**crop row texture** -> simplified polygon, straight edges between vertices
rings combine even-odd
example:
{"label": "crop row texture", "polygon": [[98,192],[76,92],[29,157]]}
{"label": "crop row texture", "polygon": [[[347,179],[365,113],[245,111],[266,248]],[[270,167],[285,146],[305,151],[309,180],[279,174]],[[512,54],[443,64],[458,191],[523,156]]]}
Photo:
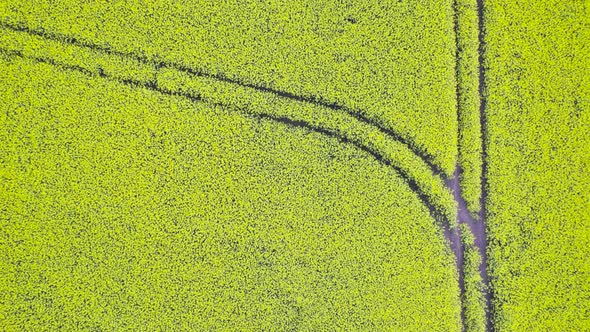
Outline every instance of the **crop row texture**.
{"label": "crop row texture", "polygon": [[476,0],[456,0],[455,8],[456,12],[457,64],[458,98],[458,114],[459,132],[458,143],[459,147],[458,162],[461,170],[460,183],[462,195],[472,216],[476,216],[480,209],[482,166],[482,143],[480,117],[479,64],[479,35],[478,6]]}
{"label": "crop row texture", "polygon": [[586,1],[538,1],[524,2],[500,0],[485,2],[485,21],[486,133],[487,223],[495,329],[499,331],[588,331],[590,327],[590,263],[590,175],[590,53],[588,49],[590,37],[590,17]]}

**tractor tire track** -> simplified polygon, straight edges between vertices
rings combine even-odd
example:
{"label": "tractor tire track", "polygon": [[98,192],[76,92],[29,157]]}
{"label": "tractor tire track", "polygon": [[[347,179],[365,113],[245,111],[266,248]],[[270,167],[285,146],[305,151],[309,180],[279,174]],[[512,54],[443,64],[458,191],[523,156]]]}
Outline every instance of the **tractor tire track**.
{"label": "tractor tire track", "polygon": [[[493,331],[492,313],[492,289],[489,282],[487,248],[486,217],[485,205],[487,197],[487,135],[486,107],[485,90],[485,67],[484,63],[485,41],[484,0],[476,0],[477,7],[478,27],[478,92],[480,101],[479,114],[482,144],[482,160],[480,210],[478,214],[479,221],[475,220],[469,211],[461,193],[460,180],[462,171],[457,164],[453,177],[445,181],[445,185],[452,193],[457,205],[458,223],[467,225],[474,238],[474,243],[478,250],[482,261],[478,269],[483,285],[483,294],[486,304],[486,331]],[[465,292],[463,280],[464,274],[463,261],[464,249],[461,244],[453,246],[457,262],[457,267],[460,277],[461,295]],[[456,42],[459,37],[458,30],[457,1],[453,3],[455,14],[455,34]],[[451,243],[458,241],[459,234],[444,234]],[[458,46],[456,55],[458,68],[459,55]],[[459,84],[457,84],[457,97],[459,101]]]}
{"label": "tractor tire track", "polygon": [[[460,314],[461,320],[461,331],[465,332],[465,305],[463,304],[465,291],[464,255],[463,241],[461,239],[460,228],[457,227],[453,230],[445,229],[445,238],[450,244],[451,249],[454,253],[457,273],[460,296],[461,308]],[[453,30],[455,38],[455,75],[456,83],[455,90],[457,110],[456,111],[456,117],[458,132],[457,148],[461,149],[459,132],[461,131],[460,122],[460,97],[459,68],[460,55],[459,44],[459,16],[458,18],[457,0],[454,0],[452,4],[453,20]],[[453,193],[453,197],[458,207],[458,221],[460,224],[460,218],[461,210],[460,205],[457,201],[457,193],[453,191],[453,181],[456,177],[455,174],[454,178],[445,180],[445,186]],[[460,159],[460,150],[457,156]]]}
{"label": "tractor tire track", "polygon": [[486,104],[485,79],[485,51],[486,47],[485,36],[485,7],[484,0],[477,0],[478,18],[479,62],[479,84],[480,106],[479,110],[481,131],[482,147],[481,195],[480,200],[481,208],[479,214],[479,227],[482,229],[477,231],[481,232],[480,243],[476,244],[480,249],[482,260],[480,267],[480,271],[485,287],[485,295],[487,311],[486,314],[486,331],[490,331],[494,330],[492,313],[494,312],[493,303],[493,288],[491,287],[488,272],[489,268],[486,249],[487,247],[486,219],[487,215],[486,211],[487,193],[488,184],[487,179],[487,163],[488,159],[487,148],[488,144],[487,129]]}
{"label": "tractor tire track", "polygon": [[[150,59],[146,56],[114,50],[109,47],[100,45],[87,41],[82,41],[75,37],[57,33],[45,31],[44,29],[33,29],[21,23],[16,24],[5,22],[0,22],[0,28],[1,28],[36,36],[61,43],[67,44],[90,49],[107,54],[125,58],[129,58],[141,63],[159,68],[168,68],[177,70],[198,77],[204,77],[276,95],[280,97],[324,107],[332,110],[344,112],[359,121],[378,129],[382,133],[407,146],[412,152],[423,160],[435,174],[446,177],[444,170],[436,163],[433,155],[410,138],[403,135],[393,129],[385,127],[375,119],[370,118],[364,114],[365,112],[358,110],[354,110],[348,107],[326,99],[320,96],[308,96],[300,95],[266,86],[260,85],[229,77],[224,73],[210,73],[201,68],[192,68],[182,64],[168,61]],[[151,57],[157,59],[161,58],[158,54]]]}
{"label": "tractor tire track", "polygon": [[[443,169],[434,162],[434,157],[409,139],[405,139],[402,135],[390,129],[384,127],[374,120],[367,117],[359,112],[342,105],[326,101],[321,97],[298,96],[292,93],[228,78],[223,74],[211,74],[199,69],[190,68],[181,64],[148,59],[145,55],[140,55],[118,51],[110,48],[87,41],[83,41],[71,36],[46,31],[42,29],[33,29],[21,23],[15,24],[0,22],[0,28],[35,36],[65,44],[86,48],[106,54],[131,59],[143,64],[152,66],[157,70],[161,68],[168,68],[177,70],[193,76],[209,78],[223,82],[229,83],[267,93],[292,100],[312,104],[336,111],[342,111],[360,122],[377,129],[386,136],[405,145],[409,150],[421,159],[428,167],[433,175],[441,178],[443,184],[448,178]],[[381,162],[386,161],[402,175],[413,191],[417,193],[420,199],[428,208],[432,217],[442,225],[443,232],[451,234],[455,221],[444,216],[428,198],[426,194],[409,174],[400,168],[393,165],[377,152],[365,146],[357,141],[354,146],[370,154]],[[318,127],[313,128],[310,124],[306,123],[305,127],[328,136],[334,136],[337,134]],[[144,85],[140,81],[133,84],[153,89],[157,87],[155,81]],[[460,247],[458,234],[451,242],[451,246],[456,249]],[[283,119],[274,119],[278,122],[294,124],[298,121]],[[340,141],[350,142],[349,138],[339,135]],[[178,95],[177,92],[162,90],[159,92]],[[106,77],[105,73],[99,68],[99,76]],[[118,80],[122,83],[131,83],[130,81]],[[458,260],[462,258],[455,254]],[[272,115],[265,116],[270,119]],[[70,68],[74,69],[84,69],[82,68]]]}
{"label": "tractor tire track", "polygon": [[451,221],[444,214],[440,213],[434,204],[407,171],[395,165],[376,151],[356,140],[347,137],[335,131],[317,126],[303,120],[296,120],[285,117],[280,117],[272,114],[252,112],[245,108],[241,108],[229,103],[213,102],[208,101],[197,95],[193,95],[186,92],[176,91],[172,91],[161,87],[154,81],[146,82],[130,79],[121,79],[102,72],[96,73],[79,66],[65,64],[50,58],[28,56],[19,51],[9,50],[0,47],[0,52],[9,56],[14,56],[53,66],[61,69],[65,71],[78,72],[90,77],[98,77],[137,88],[142,88],[162,94],[170,96],[181,97],[195,103],[207,103],[207,104],[233,110],[259,121],[265,120],[277,123],[293,128],[300,128],[326,136],[335,139],[344,144],[351,145],[360,150],[368,154],[381,164],[394,170],[417,196],[420,201],[427,207],[432,218],[442,224],[442,228],[449,228]]}

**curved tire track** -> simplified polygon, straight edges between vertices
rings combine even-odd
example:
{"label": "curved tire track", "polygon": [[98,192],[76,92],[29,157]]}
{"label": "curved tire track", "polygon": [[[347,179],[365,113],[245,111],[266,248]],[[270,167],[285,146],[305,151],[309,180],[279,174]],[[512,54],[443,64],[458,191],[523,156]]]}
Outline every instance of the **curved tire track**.
{"label": "curved tire track", "polygon": [[[346,106],[327,100],[320,96],[304,96],[266,86],[260,85],[229,77],[223,73],[212,74],[201,68],[192,68],[183,64],[161,60],[153,60],[144,55],[141,56],[136,54],[114,50],[108,47],[87,41],[82,41],[75,37],[53,32],[48,32],[43,29],[33,29],[21,23],[13,24],[14,23],[0,22],[0,28],[1,28],[36,36],[61,43],[87,48],[107,54],[135,60],[144,64],[153,66],[158,69],[163,68],[171,68],[194,76],[211,78],[220,81],[233,84],[263,92],[270,93],[285,98],[331,109],[337,111],[341,111],[353,117],[357,120],[376,128],[384,134],[401,143],[407,146],[414,154],[418,156],[432,169],[433,173],[446,177],[444,170],[440,166],[436,164],[434,156],[425,149],[414,142],[413,140],[390,128],[386,128],[376,120],[368,117],[361,111],[352,109]],[[154,55],[153,58],[158,59],[159,55]]]}
{"label": "curved tire track", "polygon": [[[54,52],[43,52],[43,48],[68,47],[68,53],[80,52],[88,56],[93,53],[101,59],[96,62],[80,62],[75,56],[69,55],[67,60],[61,62],[62,67],[67,67],[103,77],[109,77],[124,83],[132,82],[134,78],[123,77],[115,72],[107,73],[101,68],[101,63],[107,65],[112,56],[116,59],[130,58],[135,65],[150,71],[149,77],[136,78],[135,84],[170,92],[196,97],[206,102],[224,104],[240,104],[242,100],[223,100],[211,93],[211,87],[215,90],[226,91],[235,97],[235,92],[239,90],[243,95],[262,94],[269,94],[269,90],[265,88],[255,87],[204,75],[198,75],[185,68],[176,69],[174,64],[169,66],[132,55],[110,50],[96,53],[93,45],[87,45],[69,37],[49,34],[24,27],[6,25],[0,22],[0,27],[13,34],[10,49],[18,49],[25,52],[19,56],[32,57],[45,62],[56,62]],[[412,179],[412,184],[419,196],[431,198],[423,200],[430,209],[435,208],[438,215],[437,219],[454,227],[455,213],[454,203],[451,195],[444,186],[445,174],[425,157],[415,150],[411,144],[403,140],[398,140],[399,136],[362,117],[350,115],[347,111],[341,113],[342,107],[334,104],[330,106],[309,100],[305,97],[289,95],[272,90],[270,94],[276,97],[275,102],[284,104],[288,100],[291,106],[306,103],[313,109],[314,113],[304,112],[308,127],[327,128],[350,141],[355,142],[357,147],[363,146],[381,159],[386,160],[408,179]],[[282,115],[267,107],[267,116],[274,114],[279,117],[294,119],[301,118],[298,113]],[[26,47],[24,51],[20,33],[24,35],[35,47]],[[172,72],[184,75],[186,79],[169,78],[167,74]],[[195,81],[198,88],[187,92],[185,87],[191,87]],[[249,108],[250,104],[246,103],[242,108]],[[75,62],[78,66],[72,66],[70,62]],[[243,111],[245,113],[261,113]]]}
{"label": "curved tire track", "polygon": [[204,102],[212,105],[235,110],[250,117],[260,120],[266,120],[297,128],[301,128],[326,136],[336,139],[342,143],[352,145],[356,148],[368,154],[384,166],[389,167],[396,171],[408,185],[411,190],[417,195],[420,200],[428,209],[432,217],[438,221],[442,221],[443,228],[451,225],[451,220],[444,213],[440,213],[439,210],[420,186],[407,171],[396,165],[376,151],[356,140],[347,137],[336,131],[320,127],[303,120],[297,120],[272,114],[262,113],[256,113],[229,103],[213,102],[206,100],[199,96],[192,95],[186,92],[169,90],[161,87],[155,82],[146,82],[130,79],[121,79],[107,74],[102,71],[96,73],[80,66],[76,66],[65,64],[50,58],[28,56],[19,51],[9,50],[0,47],[0,52],[12,56],[16,56],[25,59],[29,59],[37,62],[51,65],[67,71],[75,71],[91,77],[99,77],[124,84],[129,86],[147,89],[165,95],[181,97],[187,99],[192,102]]}

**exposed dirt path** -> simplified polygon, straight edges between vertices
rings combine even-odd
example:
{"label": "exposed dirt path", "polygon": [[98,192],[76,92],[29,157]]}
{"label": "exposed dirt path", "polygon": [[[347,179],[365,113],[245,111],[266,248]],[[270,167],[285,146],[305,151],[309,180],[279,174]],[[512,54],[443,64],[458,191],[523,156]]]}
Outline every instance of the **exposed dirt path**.
{"label": "exposed dirt path", "polygon": [[[484,296],[488,305],[491,299],[489,288],[489,279],[487,269],[487,251],[486,253],[487,243],[485,221],[483,211],[480,211],[479,216],[480,220],[475,220],[470,213],[467,208],[465,200],[461,197],[461,191],[459,183],[460,175],[460,168],[456,167],[453,178],[446,181],[446,185],[452,192],[458,207],[458,224],[467,224],[475,239],[475,245],[478,249],[481,257],[481,263],[479,267],[479,272],[486,290]],[[461,276],[459,281],[462,281],[463,272],[463,249],[460,240],[453,238],[459,236],[458,230],[455,235],[451,234],[447,239],[453,244],[453,241],[459,241],[458,249],[462,252],[454,254],[457,256],[457,268]],[[486,326],[486,330],[490,332],[490,324],[491,320],[489,308],[486,313],[487,319]],[[464,292],[464,284],[460,282],[460,287]]]}

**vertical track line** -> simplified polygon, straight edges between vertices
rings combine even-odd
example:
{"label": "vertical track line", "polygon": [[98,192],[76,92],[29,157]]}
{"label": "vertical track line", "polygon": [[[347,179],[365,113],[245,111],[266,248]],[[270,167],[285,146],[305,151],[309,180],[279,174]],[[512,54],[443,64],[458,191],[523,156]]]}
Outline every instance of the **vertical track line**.
{"label": "vertical track line", "polygon": [[486,47],[485,40],[485,27],[484,12],[485,14],[484,0],[477,0],[478,27],[479,29],[478,37],[479,41],[478,59],[479,65],[479,84],[480,106],[480,122],[482,145],[482,161],[481,184],[481,192],[480,203],[481,209],[479,213],[479,217],[483,234],[482,242],[483,248],[480,247],[482,262],[480,266],[480,270],[486,277],[483,281],[486,287],[485,292],[486,305],[487,309],[486,314],[486,331],[490,331],[494,330],[492,318],[493,309],[493,290],[487,272],[489,269],[487,255],[487,229],[486,219],[487,182],[487,163],[488,159],[487,150],[488,143],[487,130],[486,104],[485,83],[485,51]]}
{"label": "vertical track line", "polygon": [[[465,286],[464,279],[465,275],[464,270],[464,250],[459,227],[455,227],[454,229],[445,229],[445,236],[450,242],[451,248],[455,256],[457,270],[459,281],[461,313],[461,330],[465,332],[465,308],[464,304]],[[460,104],[459,71],[459,63],[460,59],[459,52],[459,16],[458,18],[457,0],[453,0],[452,5],[453,21],[453,25],[455,40],[455,85],[456,89],[455,93],[456,97],[456,106],[457,134],[457,158],[459,157],[460,141],[460,123],[459,108]],[[451,185],[453,181],[457,182],[458,187],[458,179],[455,171],[455,177],[445,180],[445,184],[449,190],[453,191],[453,186]],[[460,211],[458,211],[457,217],[459,218],[456,222],[460,222]],[[461,205],[457,202],[459,210]],[[455,201],[457,201],[455,196],[456,191],[454,194]]]}

